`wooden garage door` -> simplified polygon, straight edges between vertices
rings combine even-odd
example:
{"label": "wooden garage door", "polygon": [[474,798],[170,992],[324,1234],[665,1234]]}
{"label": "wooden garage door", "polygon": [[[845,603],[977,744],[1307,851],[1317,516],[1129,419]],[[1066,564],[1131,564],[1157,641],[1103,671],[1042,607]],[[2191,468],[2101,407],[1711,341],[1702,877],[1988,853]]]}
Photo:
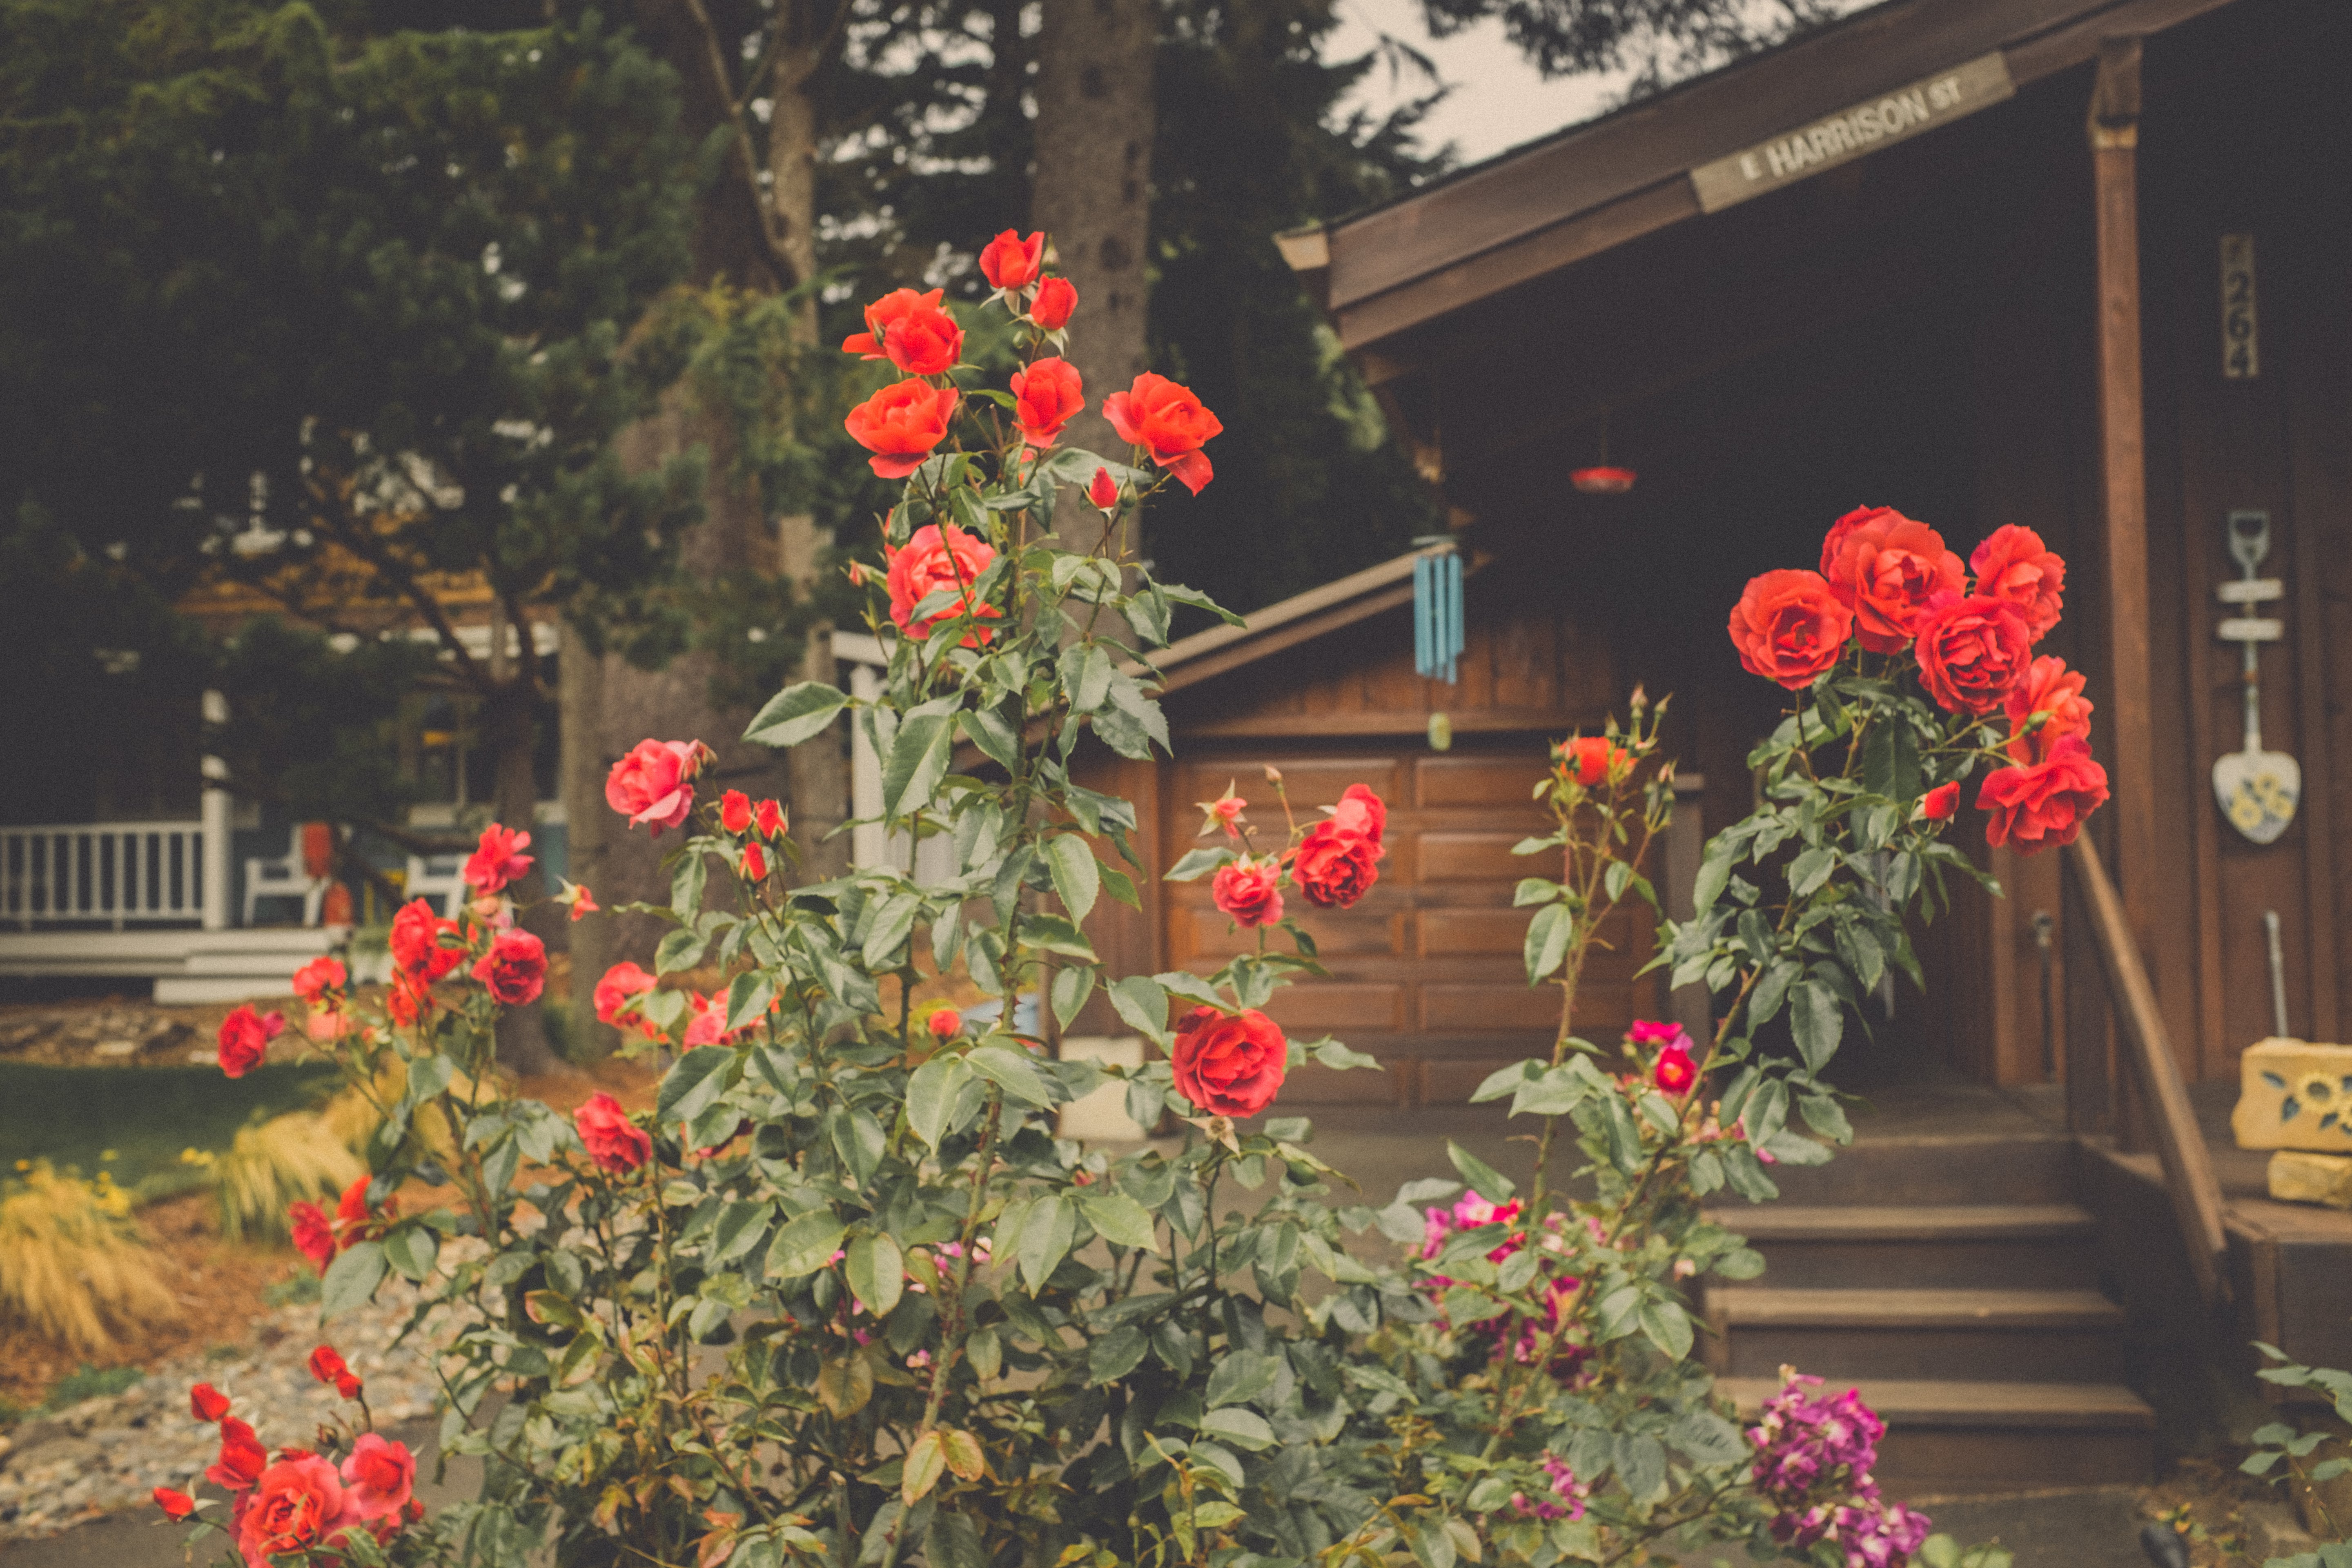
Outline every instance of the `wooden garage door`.
{"label": "wooden garage door", "polygon": [[[1289,893],[1286,907],[1314,936],[1331,978],[1305,980],[1280,992],[1268,1011],[1296,1037],[1331,1035],[1397,1066],[1384,1084],[1368,1073],[1304,1075],[1286,1100],[1393,1099],[1460,1103],[1492,1066],[1549,1048],[1559,1021],[1559,988],[1528,986],[1520,953],[1529,914],[1510,905],[1520,877],[1559,874],[1558,860],[1513,856],[1513,846],[1549,826],[1529,795],[1545,765],[1543,742],[1532,739],[1510,749],[1444,754],[1363,752],[1316,755],[1272,750],[1179,759],[1163,817],[1169,862],[1194,844],[1201,816],[1189,803],[1217,798],[1231,781],[1270,845],[1282,841],[1282,810],[1262,772],[1267,763],[1278,767],[1303,826],[1354,782],[1370,785],[1391,806],[1379,883],[1349,911],[1319,910]],[[1646,923],[1618,916],[1607,936],[1612,950],[1595,953],[1580,994],[1577,1032],[1593,1039],[1612,1039],[1634,1014],[1633,972],[1646,957]],[[1214,909],[1208,880],[1165,885],[1164,928],[1171,964],[1206,973],[1255,942]]]}

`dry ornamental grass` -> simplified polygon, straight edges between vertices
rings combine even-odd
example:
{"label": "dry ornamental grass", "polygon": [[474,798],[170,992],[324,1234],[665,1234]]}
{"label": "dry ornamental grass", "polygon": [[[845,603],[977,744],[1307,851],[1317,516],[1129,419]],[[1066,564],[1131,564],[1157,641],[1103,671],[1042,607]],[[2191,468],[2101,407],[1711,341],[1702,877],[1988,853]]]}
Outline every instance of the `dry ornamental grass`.
{"label": "dry ornamental grass", "polygon": [[0,1315],[86,1352],[98,1353],[112,1349],[117,1334],[132,1332],[144,1323],[178,1317],[180,1307],[129,1217],[129,1196],[104,1176],[94,1182],[56,1173],[46,1162],[36,1162],[0,1191]]}

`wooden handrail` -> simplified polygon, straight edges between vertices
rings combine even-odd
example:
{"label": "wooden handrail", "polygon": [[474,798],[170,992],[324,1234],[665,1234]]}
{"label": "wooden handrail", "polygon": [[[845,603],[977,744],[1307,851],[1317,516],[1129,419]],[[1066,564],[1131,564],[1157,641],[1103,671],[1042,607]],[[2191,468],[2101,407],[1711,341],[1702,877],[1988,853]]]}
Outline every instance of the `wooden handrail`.
{"label": "wooden handrail", "polygon": [[2072,844],[2072,863],[2080,879],[2111,1000],[2138,1085],[2153,1115],[2158,1151],[2176,1217],[2200,1292],[2209,1306],[2221,1306],[2230,1296],[2225,1263],[2227,1243],[2221,1191],[2144,964],[2126,921],[2121,900],[2095,849],[2085,837]]}

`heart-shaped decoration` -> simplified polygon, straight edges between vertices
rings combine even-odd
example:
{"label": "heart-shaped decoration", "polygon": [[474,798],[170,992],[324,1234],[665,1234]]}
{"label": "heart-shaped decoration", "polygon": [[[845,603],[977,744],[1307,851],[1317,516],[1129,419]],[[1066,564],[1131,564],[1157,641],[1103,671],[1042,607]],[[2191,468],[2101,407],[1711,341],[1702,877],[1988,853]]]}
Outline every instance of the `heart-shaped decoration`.
{"label": "heart-shaped decoration", "polygon": [[2214,764],[2212,774],[2215,794],[2222,813],[2237,831],[2254,844],[2268,845],[2280,837],[2293,821],[2302,790],[2301,766],[2294,757],[2281,752],[2250,750],[2222,755]]}

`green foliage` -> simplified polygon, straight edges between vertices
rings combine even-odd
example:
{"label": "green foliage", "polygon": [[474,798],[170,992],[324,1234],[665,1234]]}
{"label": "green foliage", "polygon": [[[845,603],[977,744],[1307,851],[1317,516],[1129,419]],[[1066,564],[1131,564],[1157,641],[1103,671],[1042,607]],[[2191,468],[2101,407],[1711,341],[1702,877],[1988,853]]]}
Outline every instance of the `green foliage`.
{"label": "green foliage", "polygon": [[48,1393],[44,1408],[59,1411],[90,1399],[107,1397],[124,1393],[142,1381],[146,1373],[136,1366],[95,1367],[86,1363],[58,1381]]}
{"label": "green foliage", "polygon": [[[2332,1439],[2341,1446],[2340,1435],[2325,1429],[2305,1432],[2282,1421],[2260,1426],[2252,1436],[2252,1451],[2240,1467],[2244,1473],[2315,1489],[2307,1494],[2330,1543],[2320,1552],[2271,1560],[2263,1568],[2339,1568],[2352,1559],[2345,1543],[2352,1535],[2352,1521],[2334,1519],[2318,1487],[2352,1470],[2352,1459],[2336,1455],[2310,1464],[2313,1452]],[[2310,1390],[2332,1404],[2338,1421],[2352,1422],[2352,1373],[2337,1369],[2310,1367],[2292,1362],[2282,1350],[2258,1341],[2255,1347],[2273,1363],[2256,1373],[2262,1380],[2281,1387]]]}

